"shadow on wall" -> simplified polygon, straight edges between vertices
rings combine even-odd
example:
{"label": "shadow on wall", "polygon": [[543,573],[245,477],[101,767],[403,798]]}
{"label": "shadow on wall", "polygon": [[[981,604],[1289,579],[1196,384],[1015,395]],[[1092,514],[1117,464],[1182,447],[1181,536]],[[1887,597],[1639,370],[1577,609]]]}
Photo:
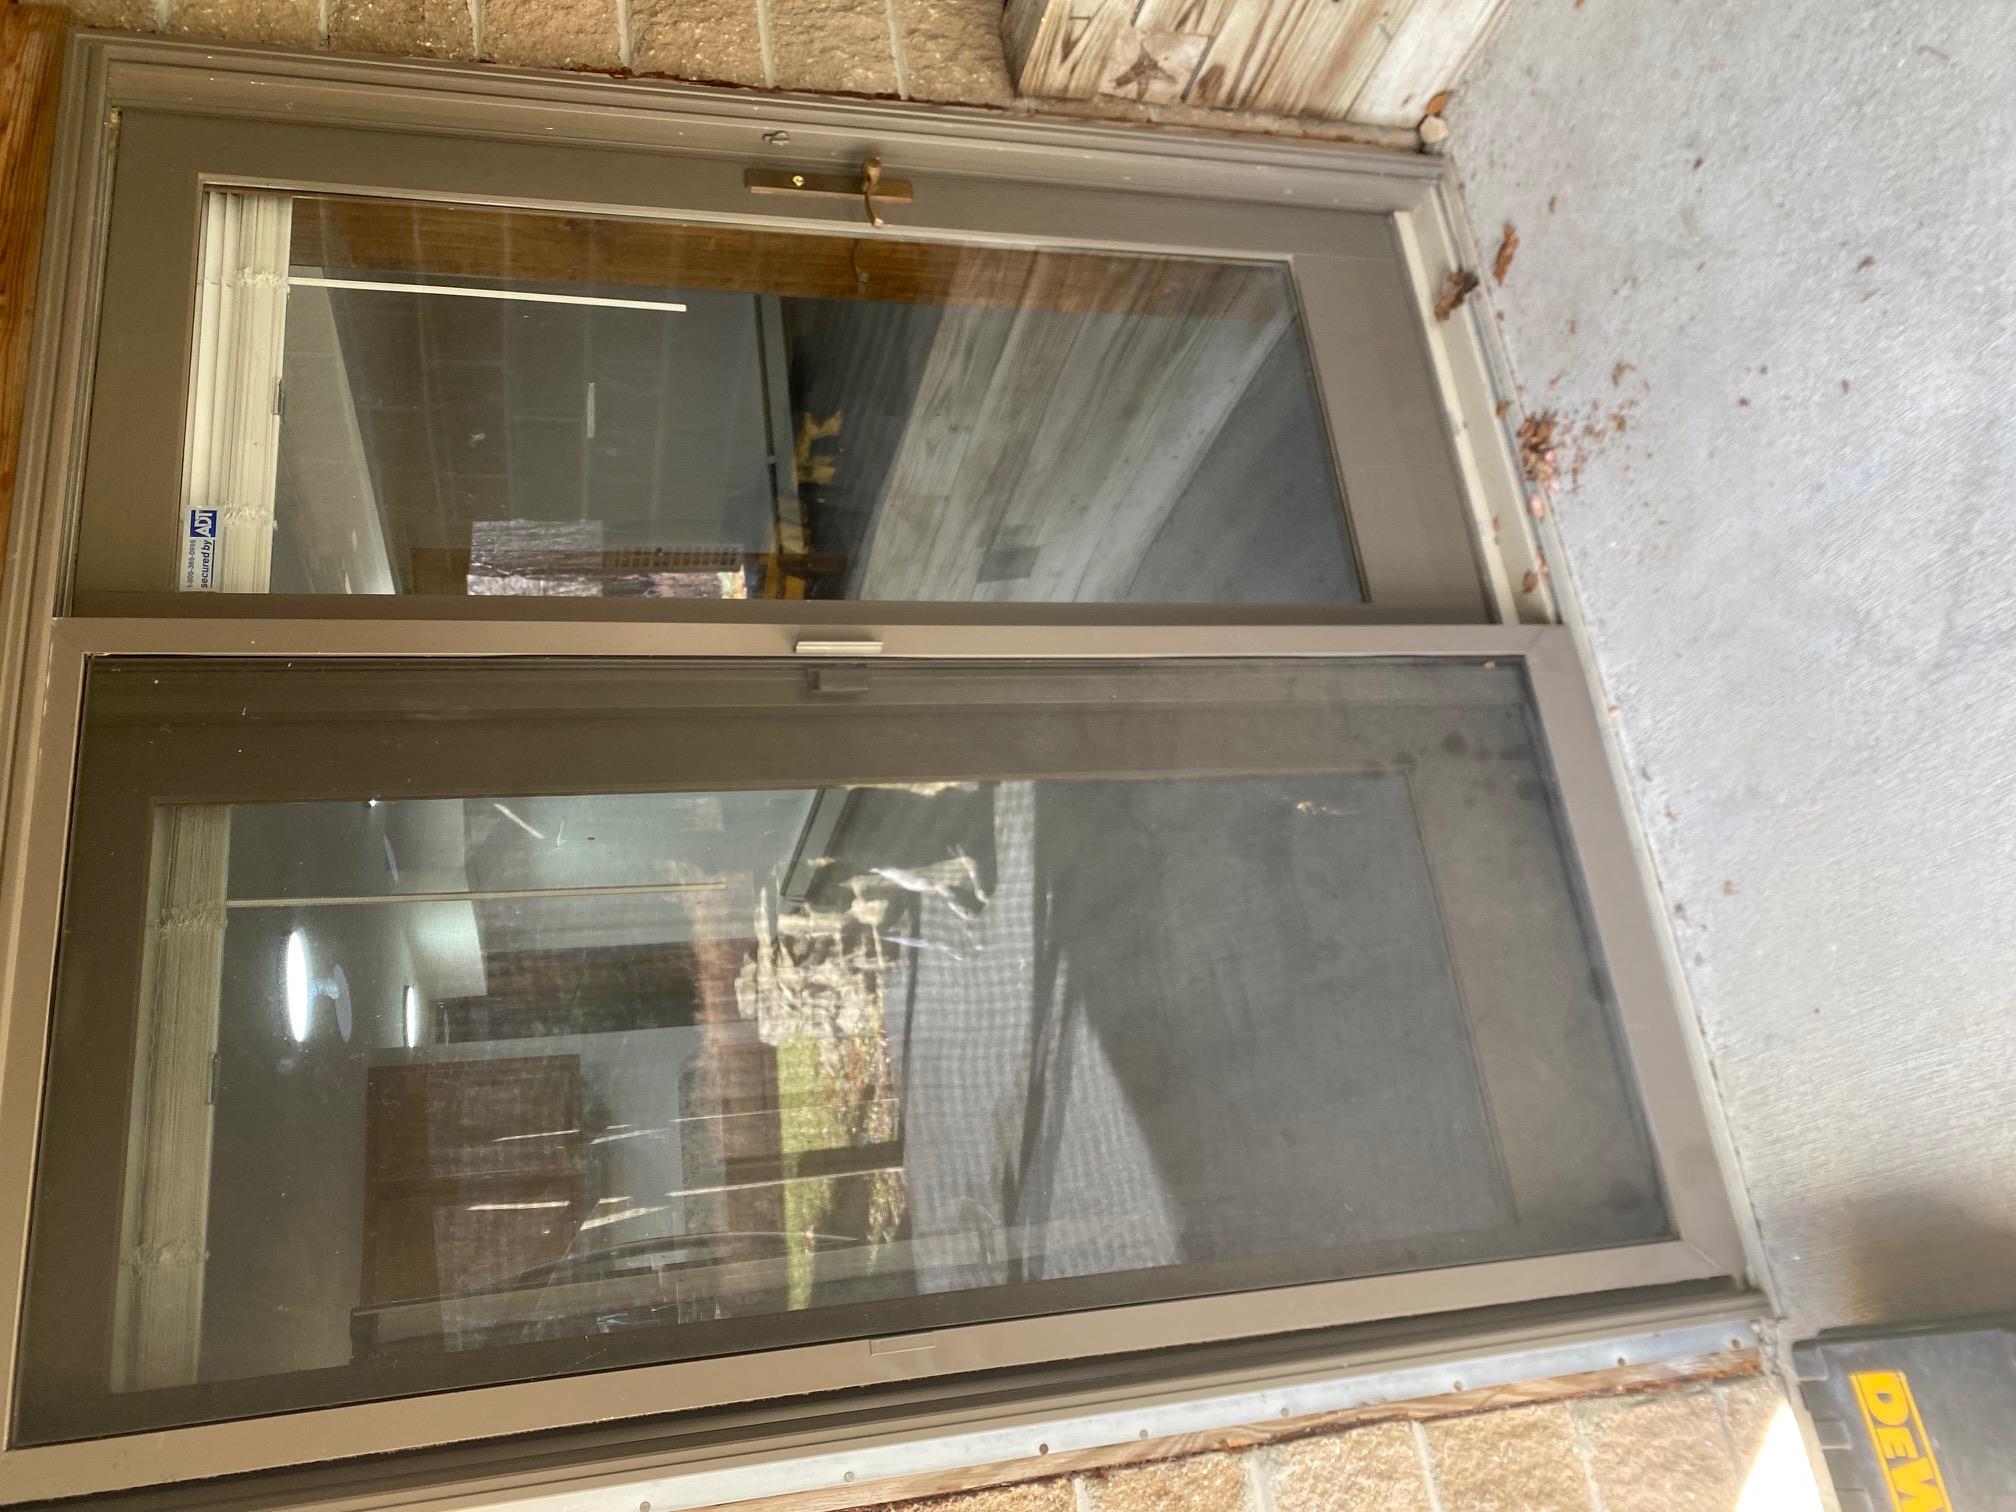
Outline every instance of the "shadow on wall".
{"label": "shadow on wall", "polygon": [[1899,1193],[1855,1207],[1842,1220],[1844,1256],[1841,1265],[1853,1320],[1860,1322],[1925,1322],[2016,1310],[2016,1229],[1986,1223],[1962,1206],[1938,1197]]}

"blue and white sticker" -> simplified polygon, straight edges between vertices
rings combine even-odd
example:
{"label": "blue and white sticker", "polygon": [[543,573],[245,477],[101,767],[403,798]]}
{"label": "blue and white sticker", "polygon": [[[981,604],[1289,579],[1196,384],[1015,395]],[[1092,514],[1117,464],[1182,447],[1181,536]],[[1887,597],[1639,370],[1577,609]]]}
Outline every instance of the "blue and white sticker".
{"label": "blue and white sticker", "polygon": [[214,590],[216,586],[219,516],[219,510],[198,508],[188,511],[181,585],[182,590]]}

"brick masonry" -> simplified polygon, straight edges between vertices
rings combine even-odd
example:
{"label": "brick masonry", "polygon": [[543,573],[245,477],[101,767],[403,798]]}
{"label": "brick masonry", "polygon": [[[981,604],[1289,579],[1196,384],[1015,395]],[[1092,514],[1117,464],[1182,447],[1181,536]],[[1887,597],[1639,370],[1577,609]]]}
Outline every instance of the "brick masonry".
{"label": "brick masonry", "polygon": [[1039,100],[1017,95],[1010,73],[1001,34],[1002,0],[50,0],[67,7],[83,27],[390,57],[461,60],[732,86],[904,99],[931,104],[1005,108],[1063,116],[1362,142],[1407,150],[1419,147],[1414,133],[1344,121],[1102,97],[1090,100]]}
{"label": "brick masonry", "polygon": [[937,103],[1001,105],[1014,99],[1000,37],[1000,0],[64,0],[81,26],[401,57],[476,59],[520,66],[629,73],[733,85],[913,99]]}

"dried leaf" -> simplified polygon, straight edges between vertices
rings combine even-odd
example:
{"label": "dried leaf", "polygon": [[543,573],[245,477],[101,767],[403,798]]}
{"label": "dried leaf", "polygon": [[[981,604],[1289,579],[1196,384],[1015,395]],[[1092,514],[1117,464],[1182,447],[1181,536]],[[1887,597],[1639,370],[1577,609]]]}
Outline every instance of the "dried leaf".
{"label": "dried leaf", "polygon": [[1519,233],[1509,221],[1504,228],[1500,243],[1494,258],[1492,274],[1495,283],[1502,286],[1510,270],[1520,243]]}
{"label": "dried leaf", "polygon": [[1467,269],[1452,271],[1446,275],[1442,291],[1434,307],[1434,315],[1437,322],[1446,322],[1479,286],[1480,281],[1476,273]]}
{"label": "dried leaf", "polygon": [[1519,452],[1522,471],[1529,482],[1542,487],[1552,482],[1556,474],[1555,443],[1556,416],[1551,410],[1531,416],[1521,424],[1518,434]]}
{"label": "dried leaf", "polygon": [[1438,116],[1443,113],[1452,96],[1452,91],[1446,89],[1437,93],[1429,100],[1424,114],[1428,116]]}

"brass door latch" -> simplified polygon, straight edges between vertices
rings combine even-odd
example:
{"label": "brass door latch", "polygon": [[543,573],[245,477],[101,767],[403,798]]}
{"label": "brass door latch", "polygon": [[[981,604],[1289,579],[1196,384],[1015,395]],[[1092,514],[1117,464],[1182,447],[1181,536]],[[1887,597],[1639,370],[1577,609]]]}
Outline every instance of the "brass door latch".
{"label": "brass door latch", "polygon": [[791,194],[860,199],[870,224],[879,228],[887,224],[880,212],[880,205],[912,203],[913,187],[909,180],[883,178],[880,157],[868,155],[857,174],[752,167],[745,170],[744,183],[749,192],[763,194]]}

